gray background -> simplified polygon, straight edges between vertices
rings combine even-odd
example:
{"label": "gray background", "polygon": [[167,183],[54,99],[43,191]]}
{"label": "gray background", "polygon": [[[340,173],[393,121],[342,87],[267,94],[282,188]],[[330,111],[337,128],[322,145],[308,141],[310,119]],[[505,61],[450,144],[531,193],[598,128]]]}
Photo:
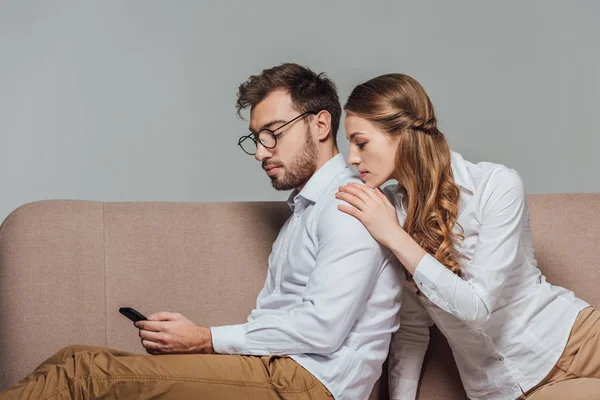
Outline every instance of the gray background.
{"label": "gray background", "polygon": [[[487,160],[503,163],[520,171],[530,193],[600,192],[599,130],[600,92],[600,7],[599,1],[294,1],[64,1],[0,0],[0,220],[20,204],[41,199],[84,199],[108,201],[235,201],[284,199],[288,194],[274,191],[260,166],[236,146],[238,136],[246,132],[248,123],[235,117],[236,87],[250,75],[285,61],[297,62],[327,73],[337,82],[343,102],[354,85],[384,72],[404,72],[423,83],[436,106],[441,126],[454,149],[473,161]],[[347,154],[348,143],[340,136],[341,150]]]}

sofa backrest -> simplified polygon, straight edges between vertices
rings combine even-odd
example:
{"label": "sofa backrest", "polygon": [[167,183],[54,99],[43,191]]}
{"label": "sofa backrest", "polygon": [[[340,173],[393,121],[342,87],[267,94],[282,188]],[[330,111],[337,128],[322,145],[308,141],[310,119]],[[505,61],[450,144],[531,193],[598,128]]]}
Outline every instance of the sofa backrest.
{"label": "sofa backrest", "polygon": [[[0,390],[13,384],[61,347],[76,343],[97,345],[143,353],[135,327],[117,311],[120,306],[132,306],[145,314],[161,310],[181,312],[196,323],[208,326],[244,322],[265,279],[267,257],[279,229],[289,214],[287,205],[281,202],[211,203],[105,203],[84,201],[44,201],[24,205],[9,215],[0,228],[0,384]],[[530,196],[533,232],[540,267],[546,274],[550,282],[568,287],[591,304],[600,305],[600,292],[594,288],[600,277],[600,260],[595,250],[600,244],[600,194],[563,194],[557,195]],[[419,391],[420,399],[465,399],[451,353],[444,338],[434,329]],[[388,398],[384,375],[371,398]]]}

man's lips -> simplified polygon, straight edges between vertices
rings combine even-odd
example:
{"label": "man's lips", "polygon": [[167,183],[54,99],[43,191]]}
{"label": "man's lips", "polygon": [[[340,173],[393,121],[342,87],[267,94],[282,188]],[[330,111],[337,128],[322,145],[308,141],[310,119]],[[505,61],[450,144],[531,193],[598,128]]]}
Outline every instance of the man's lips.
{"label": "man's lips", "polygon": [[278,166],[267,166],[269,167],[264,167],[264,169],[269,176],[272,176],[276,174],[280,167]]}

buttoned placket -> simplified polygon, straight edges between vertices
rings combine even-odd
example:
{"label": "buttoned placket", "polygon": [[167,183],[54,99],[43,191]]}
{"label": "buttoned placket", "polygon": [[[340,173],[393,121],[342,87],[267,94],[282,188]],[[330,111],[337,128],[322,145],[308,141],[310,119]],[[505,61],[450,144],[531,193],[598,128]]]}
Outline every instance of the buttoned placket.
{"label": "buttoned placket", "polygon": [[301,206],[302,198],[297,194],[293,199],[293,214],[288,222],[281,245],[278,250],[278,254],[276,258],[276,276],[274,294],[281,294],[281,283],[285,261],[287,257],[291,243],[291,239],[298,223],[300,223],[301,215],[303,210]]}

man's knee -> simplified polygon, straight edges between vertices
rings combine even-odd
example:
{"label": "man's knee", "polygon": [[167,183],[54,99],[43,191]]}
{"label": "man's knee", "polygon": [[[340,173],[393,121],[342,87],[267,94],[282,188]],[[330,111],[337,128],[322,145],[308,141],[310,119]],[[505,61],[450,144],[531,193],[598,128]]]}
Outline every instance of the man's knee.
{"label": "man's knee", "polygon": [[54,364],[63,362],[72,357],[76,354],[81,353],[87,353],[98,352],[104,350],[104,348],[97,346],[86,345],[80,344],[75,344],[64,347],[56,352],[50,359],[46,361]]}
{"label": "man's knee", "polygon": [[66,354],[72,355],[79,352],[98,352],[106,349],[104,348],[99,346],[95,346],[80,344],[75,344],[64,347],[61,351]]}
{"label": "man's knee", "polygon": [[86,351],[96,351],[99,349],[103,349],[101,348],[103,347],[80,344],[74,344],[66,347],[66,348],[72,350],[72,352]]}

